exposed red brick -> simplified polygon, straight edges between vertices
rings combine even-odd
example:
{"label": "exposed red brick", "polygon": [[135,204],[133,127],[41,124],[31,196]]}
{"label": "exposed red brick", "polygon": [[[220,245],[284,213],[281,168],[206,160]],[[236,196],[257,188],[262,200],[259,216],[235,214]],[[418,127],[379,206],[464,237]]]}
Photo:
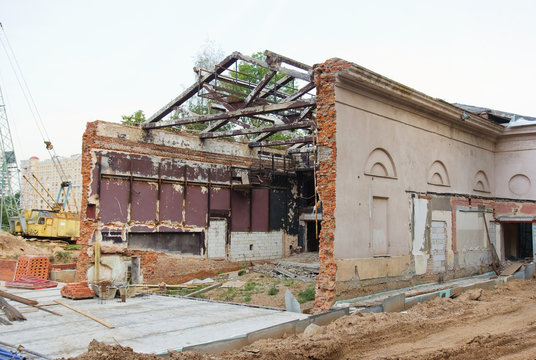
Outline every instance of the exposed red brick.
{"label": "exposed red brick", "polygon": [[[101,150],[108,150],[154,156],[166,158],[180,158],[207,163],[250,167],[256,159],[247,157],[199,151],[186,148],[172,147],[152,144],[151,142],[134,142],[124,139],[100,136],[96,133],[100,122],[96,121],[88,123],[83,136],[82,153],[82,190],[80,236],[78,242],[82,247],[77,264],[77,281],[86,279],[87,269],[93,264],[93,243],[95,236],[95,232],[98,228],[98,220],[94,218],[99,213],[95,209],[94,205],[90,206],[89,198],[96,196],[96,186],[98,179],[92,178],[96,175],[94,154]],[[151,251],[132,251],[127,249],[118,254],[127,257],[133,255],[140,255],[140,263],[144,280],[150,282],[172,282],[187,281],[194,277],[212,276],[221,271],[231,271],[239,268],[239,264],[226,261],[217,263],[207,260],[204,269],[194,268],[184,271],[179,259],[165,254]],[[159,263],[165,263],[170,271],[163,271]],[[100,224],[116,227],[121,231],[117,224]],[[145,225],[157,226],[157,223]]]}
{"label": "exposed red brick", "polygon": [[335,285],[337,268],[333,253],[334,249],[335,214],[336,200],[335,194],[336,182],[336,159],[337,155],[336,136],[335,84],[336,74],[352,65],[338,58],[334,58],[315,66],[314,70],[316,89],[317,112],[316,116],[318,127],[318,143],[319,147],[330,150],[330,158],[322,158],[317,173],[318,194],[323,206],[323,216],[322,225],[319,237],[319,249],[320,269],[316,284],[315,311],[327,311],[335,301]]}

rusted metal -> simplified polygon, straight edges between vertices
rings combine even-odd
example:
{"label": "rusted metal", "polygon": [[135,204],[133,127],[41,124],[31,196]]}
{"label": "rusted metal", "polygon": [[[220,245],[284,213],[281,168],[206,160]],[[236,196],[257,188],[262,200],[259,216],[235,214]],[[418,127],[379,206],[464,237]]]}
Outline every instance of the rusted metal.
{"label": "rusted metal", "polygon": [[262,127],[245,129],[237,130],[233,130],[218,132],[206,133],[202,133],[199,135],[201,139],[207,138],[211,138],[226,137],[240,135],[252,134],[263,133],[267,131],[274,132],[285,130],[299,129],[310,128],[314,123],[311,121],[303,121],[299,122],[290,124],[277,125]]}
{"label": "rusted metal", "polygon": [[252,142],[248,143],[249,147],[264,147],[275,146],[292,144],[301,143],[312,143],[313,141],[313,137],[311,136],[305,136],[303,137],[295,138],[280,140],[263,141],[259,142]]}
{"label": "rusted metal", "polygon": [[211,73],[201,78],[195,83],[187,89],[181,94],[170,102],[165,106],[159,110],[147,120],[144,124],[151,123],[158,121],[173,111],[174,108],[182,104],[197,93],[200,87],[203,83],[209,82],[215,78],[216,74],[219,74],[223,72],[230,66],[236,62],[237,58],[232,54],[224,59],[223,61],[216,65],[214,73]]}
{"label": "rusted metal", "polygon": [[201,115],[194,117],[190,117],[182,119],[161,121],[153,123],[145,123],[141,126],[145,129],[152,129],[159,128],[203,122],[225,119],[228,119],[236,117],[268,113],[310,106],[317,104],[314,99],[303,100],[301,99],[283,103],[279,103],[267,105],[254,106],[242,109],[231,111],[224,113],[205,115]]}
{"label": "rusted metal", "polygon": [[[202,139],[210,138],[261,134],[252,142],[252,146],[285,146],[293,143],[284,143],[260,142],[277,132],[296,129],[306,129],[311,130],[315,123],[313,110],[316,106],[316,101],[312,92],[315,87],[311,66],[270,51],[265,51],[266,61],[236,52],[228,56],[211,71],[202,69],[193,69],[199,74],[199,80],[142,124],[142,128],[147,130],[166,127],[180,126],[197,123],[210,123],[205,129],[199,132]],[[206,114],[196,114],[179,106],[195,96],[211,99],[210,109],[222,112]],[[230,68],[239,62],[245,62],[267,70],[261,79]],[[177,119],[163,119],[174,110],[187,116]],[[262,126],[252,127],[249,119],[257,119],[267,123]],[[229,130],[213,133],[228,123],[234,124]],[[282,64],[291,65],[293,69],[282,66]],[[302,122],[307,116],[311,122]],[[280,77],[277,81],[273,81],[276,76]],[[248,81],[243,79],[249,77]]]}

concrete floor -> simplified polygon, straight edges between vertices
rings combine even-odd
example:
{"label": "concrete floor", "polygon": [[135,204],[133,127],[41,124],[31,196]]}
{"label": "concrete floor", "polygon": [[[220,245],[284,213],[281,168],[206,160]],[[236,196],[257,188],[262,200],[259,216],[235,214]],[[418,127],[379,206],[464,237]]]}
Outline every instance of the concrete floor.
{"label": "concrete floor", "polygon": [[[110,344],[119,344],[131,347],[137,352],[161,354],[166,354],[168,349],[179,350],[183,347],[241,336],[249,332],[292,321],[307,318],[308,315],[254,307],[158,295],[147,295],[142,297],[130,298],[123,304],[118,299],[102,302],[98,299],[76,300],[62,299],[66,303],[97,317],[115,326],[114,330],[110,329],[80,314],[60,305],[51,306],[47,308],[64,315],[60,317],[43,311],[23,313],[27,321],[15,321],[12,326],[0,326],[0,341],[16,345],[22,345],[26,348],[51,358],[75,356],[86,351],[90,340],[95,339]],[[0,289],[21,296],[39,301],[39,305],[52,304],[54,299],[61,299],[60,291],[61,283],[58,288],[37,290],[7,289],[0,285]],[[20,310],[29,310],[25,305],[9,301]]]}

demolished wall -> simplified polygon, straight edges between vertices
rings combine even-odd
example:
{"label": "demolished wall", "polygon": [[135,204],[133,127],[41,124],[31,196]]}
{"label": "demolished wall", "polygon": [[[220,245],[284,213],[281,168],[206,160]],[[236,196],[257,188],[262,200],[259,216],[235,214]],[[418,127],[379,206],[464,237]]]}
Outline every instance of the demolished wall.
{"label": "demolished wall", "polygon": [[[295,213],[292,199],[287,198],[291,191],[270,184],[262,172],[251,173],[264,166],[257,152],[238,142],[215,140],[200,140],[197,136],[163,130],[146,131],[132,127],[98,121],[89,124],[83,138],[83,185],[81,239],[83,250],[78,265],[78,278],[85,278],[93,260],[93,244],[100,241],[103,254],[127,260],[132,255],[140,256],[142,272],[146,281],[165,281],[176,282],[187,271],[180,263],[184,257],[195,258],[201,263],[197,267],[201,273],[224,271],[238,267],[237,261],[245,261],[280,258],[296,245],[297,225],[290,214]],[[285,201],[276,201],[280,197]]]}

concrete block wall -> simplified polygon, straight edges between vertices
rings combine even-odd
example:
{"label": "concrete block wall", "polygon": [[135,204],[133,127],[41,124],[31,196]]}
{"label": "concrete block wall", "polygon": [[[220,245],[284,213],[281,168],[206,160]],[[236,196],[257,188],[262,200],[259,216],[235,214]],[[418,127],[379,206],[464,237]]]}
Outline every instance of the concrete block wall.
{"label": "concrete block wall", "polygon": [[261,260],[281,258],[283,255],[283,233],[280,231],[274,231],[270,232],[231,232],[230,260],[235,261],[240,261]]}
{"label": "concrete block wall", "polygon": [[226,242],[227,224],[227,220],[223,219],[221,220],[211,220],[208,228],[207,235],[207,252],[209,258],[226,258]]}

